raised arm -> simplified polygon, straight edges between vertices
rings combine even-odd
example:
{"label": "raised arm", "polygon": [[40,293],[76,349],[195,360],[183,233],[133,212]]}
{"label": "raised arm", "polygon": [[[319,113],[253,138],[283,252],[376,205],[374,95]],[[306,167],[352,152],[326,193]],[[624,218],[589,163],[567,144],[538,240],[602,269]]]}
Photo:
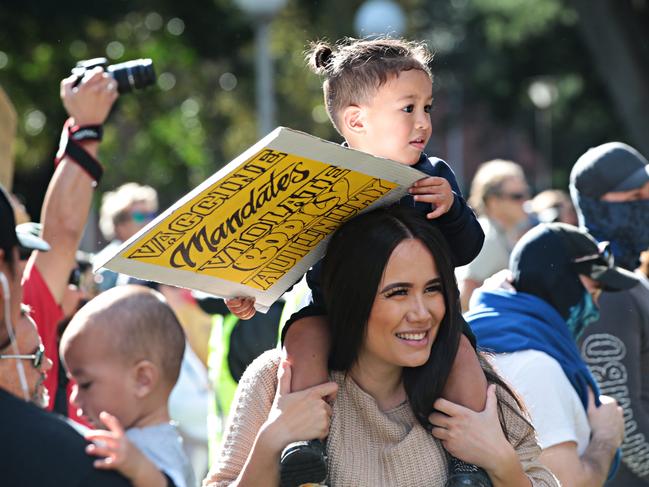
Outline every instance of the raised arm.
{"label": "raised arm", "polygon": [[[68,282],[69,275],[75,264],[75,255],[89,212],[95,181],[83,167],[66,154],[58,165],[48,187],[41,216],[43,238],[51,245],[51,252],[36,252],[35,263],[56,302],[60,304]],[[60,95],[67,112],[73,120],[75,125],[82,126],[103,124],[117,96],[116,84],[113,79],[98,67],[77,87],[73,87],[76,77],[72,76],[63,80],[61,84]],[[96,159],[99,141],[87,141],[79,142],[88,154]]]}

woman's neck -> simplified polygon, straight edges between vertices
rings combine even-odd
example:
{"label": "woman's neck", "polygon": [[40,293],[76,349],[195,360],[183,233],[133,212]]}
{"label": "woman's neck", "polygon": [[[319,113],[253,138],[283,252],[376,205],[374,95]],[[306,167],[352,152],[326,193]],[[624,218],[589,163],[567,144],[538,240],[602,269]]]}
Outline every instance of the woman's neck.
{"label": "woman's neck", "polygon": [[379,407],[383,412],[394,408],[401,404],[407,399],[402,379],[403,368],[399,366],[380,361],[366,355],[361,355],[350,371],[350,375],[360,388],[375,399]]}

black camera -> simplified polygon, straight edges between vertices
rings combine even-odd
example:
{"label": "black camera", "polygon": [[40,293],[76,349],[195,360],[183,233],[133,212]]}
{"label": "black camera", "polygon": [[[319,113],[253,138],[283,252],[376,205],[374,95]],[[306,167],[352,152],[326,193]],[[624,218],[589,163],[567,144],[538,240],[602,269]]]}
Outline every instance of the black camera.
{"label": "black camera", "polygon": [[114,78],[117,83],[117,89],[120,94],[127,93],[136,90],[142,89],[155,83],[156,77],[152,59],[140,59],[128,61],[119,64],[109,65],[106,58],[95,58],[93,59],[79,61],[76,66],[72,69],[72,74],[77,75],[77,80],[76,84],[80,83],[86,71],[90,70],[96,67],[101,67]]}

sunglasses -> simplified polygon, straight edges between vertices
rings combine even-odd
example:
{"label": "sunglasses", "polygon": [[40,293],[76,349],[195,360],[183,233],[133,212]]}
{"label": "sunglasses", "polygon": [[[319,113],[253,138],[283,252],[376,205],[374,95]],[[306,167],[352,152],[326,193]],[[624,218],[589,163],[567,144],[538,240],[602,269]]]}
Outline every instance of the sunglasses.
{"label": "sunglasses", "polygon": [[614,267],[615,261],[610,242],[606,241],[603,241],[598,244],[598,253],[575,258],[574,257],[573,262],[577,264],[595,261],[598,261],[610,268]]}
{"label": "sunglasses", "polygon": [[44,345],[40,344],[35,354],[0,354],[0,359],[17,359],[32,360],[33,368],[39,369],[42,363],[44,355]]}
{"label": "sunglasses", "polygon": [[132,211],[130,214],[134,222],[139,224],[149,222],[153,220],[155,218],[156,214],[155,212],[148,212]]}
{"label": "sunglasses", "polygon": [[529,198],[529,194],[527,193],[519,192],[516,192],[512,193],[495,193],[497,196],[503,199],[506,199],[514,201],[524,201],[528,199]]}

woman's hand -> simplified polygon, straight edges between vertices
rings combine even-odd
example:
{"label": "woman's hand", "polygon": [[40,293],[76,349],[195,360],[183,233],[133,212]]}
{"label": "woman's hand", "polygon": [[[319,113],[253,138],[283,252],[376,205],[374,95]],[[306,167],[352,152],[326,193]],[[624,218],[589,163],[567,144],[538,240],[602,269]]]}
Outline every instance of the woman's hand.
{"label": "woman's hand", "polygon": [[278,370],[278,386],[273,405],[266,422],[262,427],[262,435],[267,443],[278,453],[291,442],[318,438],[323,440],[328,434],[332,412],[332,408],[325,400],[326,396],[333,395],[337,392],[338,386],[335,382],[329,382],[312,387],[299,392],[291,393],[291,364],[284,360],[280,363]]}
{"label": "woman's hand", "polygon": [[433,426],[432,435],[441,441],[445,449],[452,455],[466,462],[480,466],[491,474],[513,462],[518,460],[515,451],[505,436],[498,418],[496,391],[496,385],[490,384],[487,390],[487,400],[485,408],[482,412],[476,412],[442,398],[437,400],[434,405],[437,411],[429,416],[429,420]]}

